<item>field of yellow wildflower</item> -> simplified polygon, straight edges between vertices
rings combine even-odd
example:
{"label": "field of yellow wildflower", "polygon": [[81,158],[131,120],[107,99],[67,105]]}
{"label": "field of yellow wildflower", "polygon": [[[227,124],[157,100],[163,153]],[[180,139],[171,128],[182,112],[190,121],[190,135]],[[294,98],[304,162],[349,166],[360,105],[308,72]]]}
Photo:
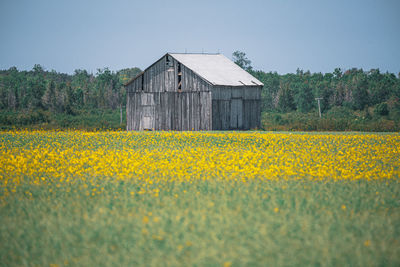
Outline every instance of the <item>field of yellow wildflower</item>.
{"label": "field of yellow wildflower", "polygon": [[353,265],[362,266],[400,266],[400,134],[332,133],[209,132],[95,132],[73,131],[3,131],[0,135],[0,265],[9,266],[191,266],[285,266],[289,265],[306,266],[314,265],[331,266]]}

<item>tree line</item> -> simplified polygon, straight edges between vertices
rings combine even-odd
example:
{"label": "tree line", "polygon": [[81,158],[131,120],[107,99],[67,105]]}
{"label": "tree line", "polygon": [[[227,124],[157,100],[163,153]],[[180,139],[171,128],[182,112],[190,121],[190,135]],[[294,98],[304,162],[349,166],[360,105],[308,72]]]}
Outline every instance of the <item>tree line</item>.
{"label": "tree line", "polygon": [[292,111],[309,112],[317,107],[315,98],[322,97],[322,103],[321,108],[324,113],[334,107],[345,107],[354,110],[366,110],[371,107],[381,115],[388,115],[389,111],[395,111],[400,109],[400,79],[391,73],[382,73],[377,69],[373,69],[369,71],[365,71],[355,68],[344,71],[337,67],[332,73],[312,73],[298,69],[295,74],[290,74],[280,75],[276,73],[266,73],[262,71],[254,71],[253,74],[264,83],[264,88],[262,92],[263,108],[264,111],[276,111],[287,112]]}
{"label": "tree line", "polygon": [[[252,69],[251,62],[244,52],[237,51],[233,53],[233,58],[236,63],[264,83],[262,94],[262,110],[264,114],[274,113],[281,114],[288,114],[292,113],[301,114],[317,113],[317,102],[315,98],[321,98],[321,108],[323,114],[339,110],[349,112],[362,113],[362,118],[379,117],[388,118],[396,122],[400,128],[400,74],[396,75],[388,72],[383,73],[376,69],[366,71],[355,68],[344,70],[337,68],[331,73],[313,73],[299,69],[295,73],[281,74]],[[112,71],[107,68],[99,69],[94,75],[85,70],[75,70],[73,74],[68,74],[45,70],[41,65],[35,65],[31,71],[20,71],[13,66],[7,70],[0,70],[0,124],[13,125],[15,118],[23,120],[20,124],[39,123],[47,120],[55,114],[64,114],[70,116],[76,116],[85,111],[102,110],[118,111],[117,119],[119,124],[119,107],[124,107],[126,103],[126,93],[123,85],[142,71],[138,68],[130,68],[117,71]],[[45,114],[48,118],[40,119],[20,118],[15,116],[22,114],[35,114],[36,117]],[[341,117],[347,113],[339,112]]]}
{"label": "tree line", "polygon": [[344,70],[337,68],[331,73],[312,73],[299,69],[294,73],[290,73],[282,75],[275,72],[266,72],[259,70],[254,70],[251,66],[251,62],[243,52],[237,51],[233,53],[233,58],[236,63],[264,83],[262,94],[262,110],[269,112],[288,112],[295,111],[306,113],[316,109],[317,105],[315,98],[322,98],[321,103],[322,112],[326,112],[331,109],[337,107],[342,107],[357,111],[364,111],[369,114],[371,107],[375,114],[384,116],[392,112],[399,116],[400,110],[400,72],[396,78],[395,74],[387,72],[382,74],[379,69],[372,69],[366,72],[362,69],[354,68],[348,70]]}
{"label": "tree line", "polygon": [[142,71],[138,68],[131,68],[125,69],[115,72],[111,71],[107,68],[102,69],[98,69],[96,74],[89,73],[88,71],[78,69],[71,75],[54,71],[46,71],[42,66],[37,64],[29,71],[20,71],[13,67],[7,70],[0,71],[0,110],[20,111],[23,110],[34,110],[38,109],[47,110],[57,113],[73,114],[78,111],[84,109],[110,109],[115,110],[121,105],[125,105],[126,99],[126,93],[123,84]]}

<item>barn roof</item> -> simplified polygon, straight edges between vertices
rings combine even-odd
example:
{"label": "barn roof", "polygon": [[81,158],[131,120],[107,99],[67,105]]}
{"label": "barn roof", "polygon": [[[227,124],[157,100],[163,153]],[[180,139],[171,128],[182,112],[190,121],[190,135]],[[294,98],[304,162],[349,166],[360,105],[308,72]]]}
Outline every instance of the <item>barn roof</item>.
{"label": "barn roof", "polygon": [[168,53],[173,57],[184,65],[209,82],[214,85],[237,86],[247,85],[246,86],[264,85],[260,81],[244,70],[222,54],[198,54]]}
{"label": "barn roof", "polygon": [[241,68],[222,54],[206,54],[168,53],[129,81],[124,85],[127,86],[142,75],[157,62],[167,55],[174,57],[178,61],[190,69],[198,75],[213,85],[234,86],[264,86],[261,82],[253,76]]}

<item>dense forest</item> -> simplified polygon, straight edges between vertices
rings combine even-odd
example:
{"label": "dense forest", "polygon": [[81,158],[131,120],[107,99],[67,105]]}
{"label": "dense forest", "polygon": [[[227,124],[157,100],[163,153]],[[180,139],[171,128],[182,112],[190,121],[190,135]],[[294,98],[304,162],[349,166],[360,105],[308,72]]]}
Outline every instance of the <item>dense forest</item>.
{"label": "dense forest", "polygon": [[[263,128],[269,130],[358,130],[381,131],[398,131],[400,127],[400,74],[382,73],[377,68],[366,71],[355,68],[347,70],[336,69],[331,73],[312,73],[298,69],[296,73],[292,73],[281,75],[275,72],[266,72],[253,69],[250,61],[243,52],[237,51],[232,55],[235,62],[265,84],[262,93]],[[139,68],[124,69],[116,72],[111,71],[107,68],[97,70],[96,74],[89,73],[85,70],[75,70],[73,75],[46,70],[40,65],[35,65],[31,71],[20,71],[13,67],[7,70],[0,70],[0,128],[22,127],[37,128],[82,128],[86,129],[111,128],[125,128],[124,122],[121,125],[121,117],[125,112],[126,93],[123,84],[141,72]],[[322,117],[319,118],[316,98],[320,98]]]}
{"label": "dense forest", "polygon": [[138,68],[125,69],[115,72],[111,71],[107,68],[97,70],[95,75],[83,70],[75,70],[72,75],[45,70],[41,65],[35,65],[31,71],[19,71],[14,67],[7,70],[0,71],[0,124],[2,128],[19,127],[26,125],[50,128],[118,128],[125,127],[120,122],[120,111],[124,108],[126,101],[126,94],[123,84],[142,71]]}

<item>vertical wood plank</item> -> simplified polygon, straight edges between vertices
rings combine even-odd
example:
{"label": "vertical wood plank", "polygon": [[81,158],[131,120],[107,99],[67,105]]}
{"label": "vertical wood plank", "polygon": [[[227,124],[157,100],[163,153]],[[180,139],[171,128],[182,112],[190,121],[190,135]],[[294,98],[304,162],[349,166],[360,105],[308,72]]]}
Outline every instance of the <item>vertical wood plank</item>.
{"label": "vertical wood plank", "polygon": [[251,102],[250,104],[249,100],[244,100],[244,107],[243,111],[244,115],[244,129],[248,130],[249,128],[250,130],[251,120]]}
{"label": "vertical wood plank", "polygon": [[219,103],[219,107],[221,119],[221,126],[222,130],[229,130],[230,124],[230,101],[228,100],[220,100]]}
{"label": "vertical wood plank", "polygon": [[130,98],[130,94],[128,90],[127,95],[126,111],[127,117],[126,115],[127,119],[126,122],[127,120],[126,130],[129,131],[131,130],[130,119],[131,114],[130,113],[130,105],[131,107]]}
{"label": "vertical wood plank", "polygon": [[256,113],[257,119],[257,128],[260,129],[261,129],[262,125],[261,124],[261,99],[260,99],[258,100],[257,101],[257,115]]}
{"label": "vertical wood plank", "polygon": [[204,96],[203,98],[204,93],[202,92],[200,92],[200,130],[205,130],[206,128],[205,124],[206,120],[205,115],[205,109]]}
{"label": "vertical wood plank", "polygon": [[194,114],[194,109],[193,102],[194,92],[190,92],[189,94],[188,101],[189,120],[189,129],[190,131],[194,130],[193,118]]}
{"label": "vertical wood plank", "polygon": [[193,103],[194,109],[195,111],[193,120],[194,122],[194,128],[196,131],[200,130],[200,105],[199,96],[200,98],[199,92],[195,92],[194,95]]}
{"label": "vertical wood plank", "polygon": [[201,125],[201,127],[200,125],[201,130],[210,130],[211,128],[212,123],[211,118],[211,111],[212,107],[211,100],[211,92],[200,92],[201,106],[201,122],[200,120]]}
{"label": "vertical wood plank", "polygon": [[172,96],[174,100],[174,104],[171,105],[171,110],[172,110],[174,115],[173,120],[173,125],[172,129],[174,130],[178,130],[178,109],[179,111],[178,104],[179,104],[178,99],[178,95],[175,93],[171,93],[171,97]]}
{"label": "vertical wood plank", "polygon": [[208,105],[207,112],[207,118],[208,122],[207,125],[207,129],[208,131],[212,130],[212,104],[211,95],[211,91],[207,91],[207,107]]}
{"label": "vertical wood plank", "polygon": [[212,100],[212,130],[221,130],[221,124],[219,112],[218,105],[218,100]]}
{"label": "vertical wood plank", "polygon": [[182,124],[181,130],[186,131],[188,127],[187,126],[187,116],[186,110],[187,106],[186,105],[186,99],[187,93],[185,92],[181,92],[183,93],[179,93],[181,97],[181,126]]}

